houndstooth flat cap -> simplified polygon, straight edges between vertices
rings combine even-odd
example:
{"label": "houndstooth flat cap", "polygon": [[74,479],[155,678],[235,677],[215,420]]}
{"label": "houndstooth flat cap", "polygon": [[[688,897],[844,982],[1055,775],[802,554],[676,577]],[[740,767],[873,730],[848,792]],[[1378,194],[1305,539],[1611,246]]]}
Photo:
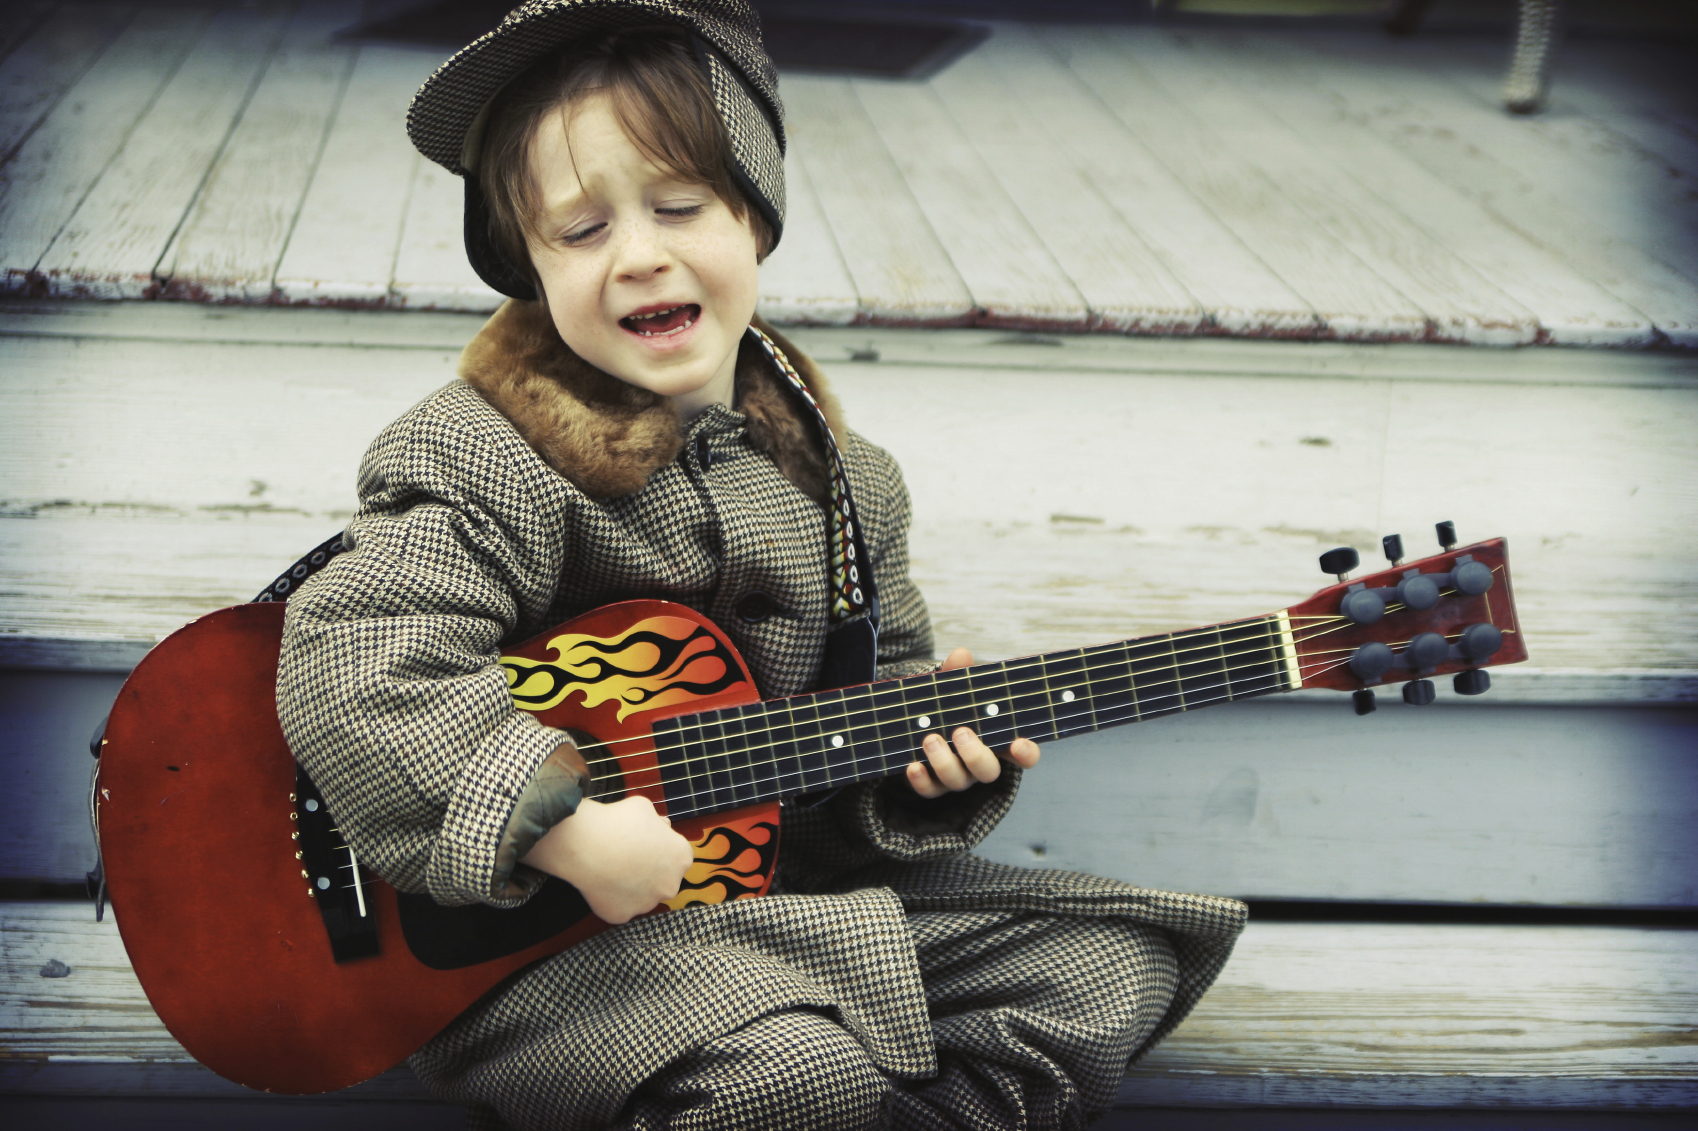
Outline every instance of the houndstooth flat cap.
{"label": "houndstooth flat cap", "polygon": [[670,23],[687,30],[730,140],[733,177],[779,237],[785,214],[783,110],[774,67],[762,46],[759,16],[747,0],[530,0],[511,11],[498,26],[453,55],[416,93],[406,117],[409,138],[426,157],[466,180],[466,239],[468,256],[480,276],[496,290],[515,298],[535,299],[535,291],[525,274],[504,261],[487,236],[487,208],[469,167],[474,163],[485,111],[498,92],[537,60],[593,33],[621,27]]}

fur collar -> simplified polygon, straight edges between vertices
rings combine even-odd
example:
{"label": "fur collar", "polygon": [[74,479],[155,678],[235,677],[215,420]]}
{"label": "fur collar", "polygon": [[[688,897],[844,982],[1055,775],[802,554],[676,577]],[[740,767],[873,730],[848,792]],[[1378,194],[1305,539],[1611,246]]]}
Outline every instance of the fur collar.
{"label": "fur collar", "polygon": [[[669,398],[620,381],[580,359],[563,343],[541,302],[507,301],[463,350],[458,373],[501,413],[549,465],[593,498],[610,498],[634,494],[643,488],[652,474],[676,459],[685,433]],[[737,362],[738,407],[752,444],[770,456],[787,478],[823,506],[828,498],[828,471],[817,429],[759,344],[745,335]],[[821,406],[840,447],[847,441],[840,409],[815,364],[793,344],[758,317],[753,324],[770,336],[791,362]]]}

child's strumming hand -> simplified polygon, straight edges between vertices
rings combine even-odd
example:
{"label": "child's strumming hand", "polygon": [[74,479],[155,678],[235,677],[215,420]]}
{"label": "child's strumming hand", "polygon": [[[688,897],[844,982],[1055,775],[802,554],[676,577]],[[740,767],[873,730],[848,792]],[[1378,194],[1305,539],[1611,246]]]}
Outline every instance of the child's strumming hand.
{"label": "child's strumming hand", "polygon": [[570,883],[579,890],[595,915],[612,925],[625,922],[677,894],[684,875],[693,862],[693,848],[656,810],[651,800],[635,794],[607,805],[585,798],[574,814],[560,821],[534,845],[522,861]]}
{"label": "child's strumming hand", "polygon": [[[970,728],[963,726],[956,729],[951,736],[954,750],[941,734],[927,734],[922,745],[927,760],[911,763],[906,772],[907,781],[921,797],[936,798],[948,792],[965,790],[977,782],[995,781],[1002,771],[999,758]],[[1040,753],[1037,744],[1028,739],[1016,738],[1005,755],[1017,765],[1029,769],[1039,761]],[[968,649],[958,648],[951,652],[939,669],[946,671],[970,666],[974,661]]]}

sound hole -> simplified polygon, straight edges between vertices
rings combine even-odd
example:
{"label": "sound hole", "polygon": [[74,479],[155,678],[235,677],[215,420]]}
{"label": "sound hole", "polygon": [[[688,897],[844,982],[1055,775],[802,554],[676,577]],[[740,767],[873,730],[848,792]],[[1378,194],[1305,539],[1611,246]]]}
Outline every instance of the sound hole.
{"label": "sound hole", "polygon": [[626,794],[625,779],[618,762],[610,757],[613,752],[600,745],[601,741],[590,733],[574,728],[567,728],[567,735],[583,754],[590,767],[592,778],[590,797],[599,802],[610,803],[622,799]]}

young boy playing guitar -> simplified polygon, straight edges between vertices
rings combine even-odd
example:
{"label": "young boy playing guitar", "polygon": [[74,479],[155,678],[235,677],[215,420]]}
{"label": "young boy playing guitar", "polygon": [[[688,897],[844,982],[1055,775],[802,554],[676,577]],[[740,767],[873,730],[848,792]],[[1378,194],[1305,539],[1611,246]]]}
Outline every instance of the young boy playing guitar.
{"label": "young boy playing guitar", "polygon": [[780,239],[784,214],[782,107],[755,13],[743,0],[531,0],[439,69],[413,101],[408,130],[422,153],[465,178],[467,253],[483,279],[510,298],[465,349],[458,380],[408,411],[374,441],[359,472],[360,507],[340,555],[290,597],[276,695],[284,733],[360,858],[397,887],[451,905],[520,906],[552,875],[575,886],[610,930],[513,976],[472,1006],[410,1061],[426,1086],[486,1128],[1007,1128],[1080,1126],[1108,1108],[1127,1065],[1180,1022],[1223,964],[1244,913],[1234,901],[1153,892],[1090,876],[1002,867],[966,854],[1004,815],[1039,749],[1024,738],[995,753],[966,728],[924,738],[924,756],[899,777],[785,802],[775,894],[638,918],[677,893],[693,850],[646,798],[591,799],[592,773],[571,737],[514,707],[499,652],[568,617],[629,597],[662,598],[702,610],[731,637],[767,698],[932,669],[928,613],[907,572],[908,499],[893,458],[846,428],[816,366],[755,316],[758,264]]}

